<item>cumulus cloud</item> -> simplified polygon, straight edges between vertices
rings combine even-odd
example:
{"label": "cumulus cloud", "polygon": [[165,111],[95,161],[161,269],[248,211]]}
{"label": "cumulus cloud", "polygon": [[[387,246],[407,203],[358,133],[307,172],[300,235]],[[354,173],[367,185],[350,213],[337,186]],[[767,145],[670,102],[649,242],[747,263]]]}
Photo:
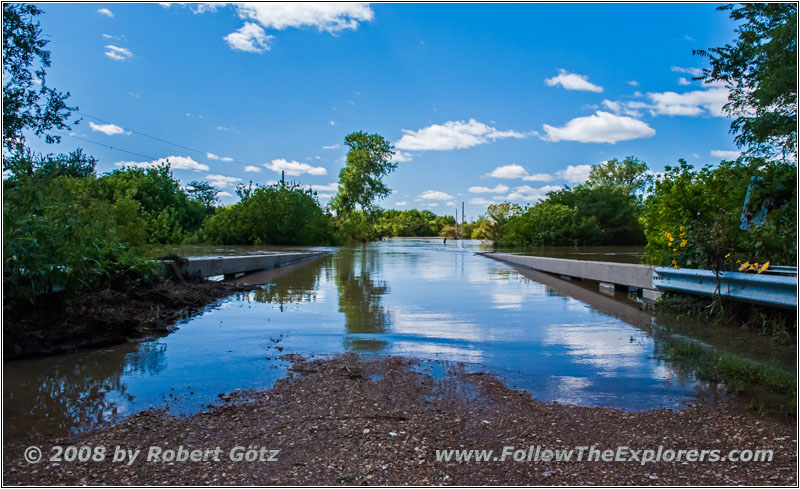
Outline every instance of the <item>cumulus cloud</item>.
{"label": "cumulus cloud", "polygon": [[691,81],[686,79],[685,77],[679,77],[678,82],[678,84],[682,86],[686,86],[691,85]]}
{"label": "cumulus cloud", "polygon": [[545,124],[543,127],[546,135],[543,139],[554,142],[565,140],[570,141],[601,143],[614,143],[621,141],[654,136],[655,131],[644,122],[630,117],[617,115],[603,111],[597,111],[594,115],[576,118],[571,120],[563,127],[556,127]]}
{"label": "cumulus cloud", "polygon": [[549,86],[561,86],[567,90],[573,90],[597,92],[602,92],[603,88],[588,81],[588,76],[568,72],[561,68],[558,75],[545,80],[545,83]]}
{"label": "cumulus cloud", "polygon": [[144,162],[124,161],[116,162],[114,166],[125,167],[132,167],[151,168],[166,163],[170,164],[171,169],[176,170],[209,171],[209,166],[197,162],[188,156],[169,156],[169,157],[157,159],[150,162]]}
{"label": "cumulus cloud", "polygon": [[412,154],[406,152],[400,151],[396,151],[391,159],[391,161],[396,163],[403,162],[408,162],[412,160]]}
{"label": "cumulus cloud", "polygon": [[261,26],[251,22],[246,22],[241,28],[234,32],[229,34],[223,38],[232,49],[246,52],[257,53],[262,53],[271,50],[270,41],[275,37],[267,34]]}
{"label": "cumulus cloud", "polygon": [[205,177],[209,183],[215,187],[220,188],[228,188],[232,187],[241,180],[240,178],[231,176],[227,176],[219,174],[209,174]]}
{"label": "cumulus cloud", "polygon": [[220,191],[222,192],[218,192],[217,195],[219,197],[231,197],[234,195],[229,192],[225,191]]}
{"label": "cumulus cloud", "polygon": [[298,2],[244,2],[236,5],[240,18],[252,20],[269,29],[283,30],[289,28],[312,27],[318,30],[333,33],[345,30],[356,30],[360,22],[367,22],[372,20],[374,16],[373,12],[368,3]]}
{"label": "cumulus cloud", "polygon": [[499,131],[495,128],[479,122],[471,118],[468,122],[462,121],[449,121],[442,124],[435,124],[415,131],[403,129],[404,136],[394,144],[398,149],[407,150],[447,150],[467,148],[487,143],[496,139],[509,138],[523,138],[527,135],[514,131]]}
{"label": "cumulus cloud", "polygon": [[104,54],[108,57],[115,60],[119,60],[119,61],[128,59],[134,56],[132,52],[126,48],[119,47],[114,45],[106,45]]}
{"label": "cumulus cloud", "polygon": [[630,85],[634,87],[639,86],[639,82],[635,80],[631,80],[627,82]]}
{"label": "cumulus cloud", "polygon": [[728,101],[728,89],[723,87],[715,87],[707,90],[698,90],[682,93],[671,92],[655,93],[648,93],[647,95],[653,103],[651,107],[651,112],[661,115],[680,115],[693,116],[710,115],[724,118],[723,107]]}
{"label": "cumulus cloud", "polygon": [[514,191],[506,196],[505,200],[529,202],[535,202],[546,198],[546,193],[553,191],[560,190],[560,186],[549,185],[537,188],[531,187],[527,185],[515,187]]}
{"label": "cumulus cloud", "polygon": [[339,186],[338,182],[332,182],[328,184],[317,184],[303,185],[303,189],[304,188],[310,189],[316,192],[332,192],[334,193],[338,191]]}
{"label": "cumulus cloud", "polygon": [[499,184],[492,188],[480,186],[474,186],[469,188],[468,191],[471,193],[504,193],[508,191],[509,187],[503,184]]}
{"label": "cumulus cloud", "polygon": [[259,167],[251,165],[247,165],[249,166],[245,166],[244,171],[247,172],[251,172],[260,173],[261,171],[261,169]]}
{"label": "cumulus cloud", "polygon": [[480,197],[476,197],[478,198],[472,198],[469,202],[470,204],[477,205],[489,205],[494,203],[493,201]]}
{"label": "cumulus cloud", "polygon": [[711,156],[728,160],[735,160],[741,155],[741,151],[723,150],[713,150],[709,152]]}
{"label": "cumulus cloud", "polygon": [[514,164],[497,167],[491,172],[487,174],[488,177],[511,179],[521,178],[525,181],[549,181],[553,179],[551,175],[543,173],[529,174],[526,169],[519,165]]}
{"label": "cumulus cloud", "polygon": [[128,134],[124,129],[114,124],[96,124],[92,122],[89,122],[89,125],[92,131],[99,132],[111,136],[111,135]]}
{"label": "cumulus cloud", "polygon": [[405,206],[409,204],[405,201],[400,201],[393,204],[396,206]]}
{"label": "cumulus cloud", "polygon": [[[704,116],[725,117],[723,107],[728,101],[729,92],[726,87],[718,85],[711,85],[710,88],[680,93],[672,91],[652,93],[646,94],[650,102],[638,101],[614,101],[604,100],[602,106],[620,115],[620,113],[637,117],[641,115],[640,110],[646,110],[653,116],[663,115],[680,116]],[[690,84],[688,80],[680,78]]]}
{"label": "cumulus cloud", "polygon": [[702,75],[703,72],[701,68],[687,67],[689,68],[673,66],[669,69],[674,72],[683,73],[689,74],[696,77]]}
{"label": "cumulus cloud", "polygon": [[453,198],[452,196],[444,192],[431,190],[428,190],[419,195],[417,201],[443,201],[452,200]]}
{"label": "cumulus cloud", "polygon": [[208,159],[221,161],[228,162],[234,161],[234,159],[230,157],[222,157],[212,153],[206,153],[206,156]]}
{"label": "cumulus cloud", "polygon": [[569,165],[563,170],[556,173],[558,177],[563,179],[569,183],[582,183],[586,181],[593,166],[585,164],[586,165]]}
{"label": "cumulus cloud", "polygon": [[105,8],[101,8],[96,11],[96,12],[102,15],[106,16],[110,18],[114,18],[114,14],[109,9]]}
{"label": "cumulus cloud", "polygon": [[276,172],[285,171],[286,175],[293,176],[297,176],[306,173],[313,175],[323,175],[327,174],[327,170],[323,167],[314,167],[308,164],[295,161],[288,161],[284,159],[274,159],[269,163],[263,164],[266,168]]}

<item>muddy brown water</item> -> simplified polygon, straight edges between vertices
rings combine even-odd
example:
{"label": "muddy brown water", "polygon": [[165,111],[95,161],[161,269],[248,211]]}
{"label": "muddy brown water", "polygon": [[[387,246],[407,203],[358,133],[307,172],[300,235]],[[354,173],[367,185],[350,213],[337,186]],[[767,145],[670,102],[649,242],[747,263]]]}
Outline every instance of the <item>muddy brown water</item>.
{"label": "muddy brown water", "polygon": [[[108,424],[146,408],[169,405],[177,413],[191,413],[219,400],[219,395],[241,389],[265,389],[286,373],[288,363],[279,357],[291,353],[321,357],[352,351],[368,355],[402,355],[430,362],[463,362],[471,369],[495,372],[513,386],[527,390],[537,399],[580,405],[613,407],[628,410],[683,407],[702,396],[726,403],[725,394],[660,359],[662,343],[653,332],[658,326],[651,315],[620,291],[609,297],[590,284],[566,282],[545,274],[520,269],[473,254],[480,249],[480,242],[448,242],[445,247],[440,239],[399,239],[339,249],[323,258],[266,273],[248,275],[237,280],[264,284],[262,289],[233,296],[179,325],[179,330],[162,338],[57,356],[4,362],[4,442],[18,443],[63,436]],[[243,249],[230,249],[228,254],[242,253]],[[192,254],[202,254],[208,250],[197,248]]]}

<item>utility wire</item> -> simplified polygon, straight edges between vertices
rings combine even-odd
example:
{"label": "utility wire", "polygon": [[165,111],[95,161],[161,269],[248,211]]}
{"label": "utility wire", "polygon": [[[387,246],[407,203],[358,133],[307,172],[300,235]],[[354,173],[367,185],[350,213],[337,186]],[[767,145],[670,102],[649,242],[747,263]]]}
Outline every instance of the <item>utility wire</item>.
{"label": "utility wire", "polygon": [[127,150],[94,141],[89,140],[81,137],[69,134],[63,133],[58,133],[58,134],[76,139],[101,146],[103,146],[113,150],[127,153],[149,159],[153,160],[157,160],[158,158]]}
{"label": "utility wire", "polygon": [[[119,126],[124,130],[147,138],[184,149],[205,155],[208,153],[203,151],[202,151],[182,145],[160,138],[153,136],[128,128]],[[89,118],[107,124],[117,125],[116,124],[88,114],[76,110],[77,113]]]}

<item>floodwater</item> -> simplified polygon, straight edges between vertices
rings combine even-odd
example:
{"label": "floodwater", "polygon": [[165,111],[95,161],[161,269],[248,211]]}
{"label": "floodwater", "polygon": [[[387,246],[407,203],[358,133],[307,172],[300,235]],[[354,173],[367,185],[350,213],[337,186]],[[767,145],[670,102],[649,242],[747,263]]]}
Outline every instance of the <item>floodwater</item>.
{"label": "floodwater", "polygon": [[169,405],[178,413],[190,413],[218,400],[218,395],[240,389],[266,389],[286,373],[287,362],[278,358],[290,352],[320,357],[352,351],[373,355],[402,355],[429,361],[466,362],[469,368],[497,373],[511,385],[528,390],[537,399],[580,405],[607,406],[631,410],[681,407],[696,400],[695,394],[706,387],[659,359],[660,342],[651,332],[655,320],[621,292],[612,298],[589,286],[559,280],[545,274],[522,270],[475,254],[479,242],[444,243],[439,239],[400,239],[341,248],[320,259],[238,279],[264,285],[262,289],[230,297],[180,325],[177,331],[162,338],[71,354],[4,363],[4,421],[6,442],[48,438],[90,429],[150,407]]}

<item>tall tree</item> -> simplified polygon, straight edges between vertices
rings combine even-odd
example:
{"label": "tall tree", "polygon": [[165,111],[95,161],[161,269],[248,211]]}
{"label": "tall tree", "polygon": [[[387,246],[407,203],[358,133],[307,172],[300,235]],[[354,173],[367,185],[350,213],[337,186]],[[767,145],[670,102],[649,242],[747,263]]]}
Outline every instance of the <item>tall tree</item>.
{"label": "tall tree", "polygon": [[3,148],[12,153],[21,153],[24,147],[25,138],[23,131],[30,130],[37,136],[45,135],[47,143],[59,142],[61,137],[47,133],[51,130],[69,129],[68,119],[75,107],[68,107],[65,102],[69,95],[46,86],[45,69],[50,66],[50,52],[44,48],[50,42],[43,38],[39,22],[34,22],[34,17],[43,12],[33,5],[17,3],[3,3],[3,78],[5,82],[3,88]]}
{"label": "tall tree", "polygon": [[369,211],[373,209],[376,200],[384,198],[390,195],[391,191],[385,184],[382,179],[397,168],[397,163],[392,161],[394,147],[379,134],[368,134],[359,130],[346,136],[345,143],[349,148],[346,161],[346,166],[339,172],[339,188],[337,193],[331,200],[330,205],[341,215],[347,215],[359,206],[362,210]]}
{"label": "tall tree", "polygon": [[652,183],[652,177],[648,172],[648,168],[646,163],[632,156],[628,156],[621,162],[616,159],[612,159],[592,167],[587,182],[590,186],[613,187],[625,189],[629,193],[639,193],[645,190],[648,185]]}
{"label": "tall tree", "polygon": [[729,10],[731,19],[745,22],[737,28],[738,38],[733,44],[693,52],[709,59],[712,69],[705,69],[702,78],[707,83],[724,83],[730,91],[729,100],[724,107],[725,112],[734,119],[730,126],[738,147],[743,147],[747,155],[772,157],[780,155],[784,160],[797,158],[797,3],[751,3],[722,6],[719,10]]}

